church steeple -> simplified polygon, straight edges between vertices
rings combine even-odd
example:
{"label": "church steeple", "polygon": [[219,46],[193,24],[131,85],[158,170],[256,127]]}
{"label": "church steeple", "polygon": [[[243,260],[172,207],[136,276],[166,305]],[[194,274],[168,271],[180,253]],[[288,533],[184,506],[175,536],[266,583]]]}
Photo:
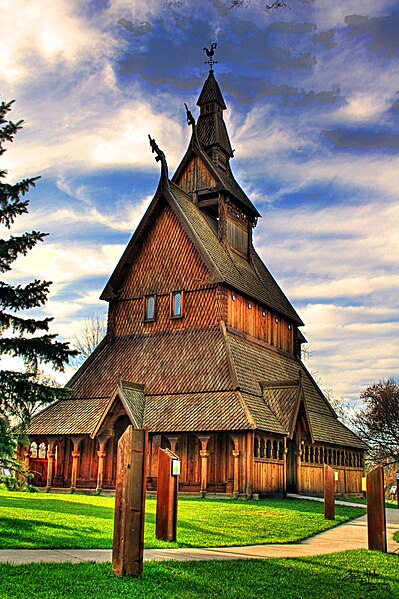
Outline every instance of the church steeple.
{"label": "church steeple", "polygon": [[200,114],[197,124],[197,133],[199,141],[212,160],[214,164],[220,167],[224,170],[228,170],[229,159],[233,157],[233,152],[225,123],[223,119],[223,111],[227,109],[219,86],[214,76],[213,68],[211,69],[197,102],[200,109]]}

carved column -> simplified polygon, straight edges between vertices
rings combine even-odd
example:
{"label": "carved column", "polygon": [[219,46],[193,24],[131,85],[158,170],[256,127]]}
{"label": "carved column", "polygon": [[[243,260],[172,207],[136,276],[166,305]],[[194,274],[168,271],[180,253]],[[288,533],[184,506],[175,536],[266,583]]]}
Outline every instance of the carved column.
{"label": "carved column", "polygon": [[98,459],[98,464],[97,481],[96,492],[99,493],[102,489],[103,483],[104,467],[104,463],[107,453],[104,449],[100,449],[97,453]]}
{"label": "carved column", "polygon": [[81,442],[84,438],[75,436],[71,438],[73,444],[72,459],[73,459],[72,463],[71,482],[70,492],[73,493],[76,489],[78,470],[79,465],[80,451],[79,452]]}
{"label": "carved column", "polygon": [[234,471],[233,492],[233,496],[234,498],[238,498],[239,492],[239,464],[240,450],[236,449],[235,448],[232,452],[232,453],[234,460]]}
{"label": "carved column", "polygon": [[47,481],[45,491],[49,492],[51,488],[53,479],[53,469],[55,454],[55,449],[54,447],[50,445],[50,446],[47,453]]}
{"label": "carved column", "polygon": [[49,492],[51,488],[53,481],[54,467],[54,463],[56,444],[56,438],[52,437],[48,437],[48,441],[49,443],[47,453],[47,480],[46,485],[45,492]]}
{"label": "carved column", "polygon": [[108,441],[111,435],[101,435],[101,437],[98,437],[97,440],[99,444],[99,448],[97,452],[98,459],[97,478],[96,492],[98,493],[102,490],[103,484],[104,472],[105,460],[107,453],[105,448]]}
{"label": "carved column", "polygon": [[176,449],[178,441],[178,437],[177,436],[173,436],[167,435],[166,436],[168,439],[170,444],[170,448],[173,453],[176,453]]}
{"label": "carved column", "polygon": [[201,490],[200,490],[202,497],[206,497],[205,496],[207,489],[207,471],[208,465],[209,451],[206,449],[202,449],[200,450],[201,462]]}
{"label": "carved column", "polygon": [[253,489],[253,483],[254,461],[254,431],[249,431],[247,435],[247,478],[246,495],[248,499],[252,499]]}
{"label": "carved column", "polygon": [[201,448],[200,452],[201,460],[201,487],[200,491],[203,498],[205,496],[207,489],[208,460],[210,453],[207,448],[210,437],[210,435],[199,435],[198,437],[201,443]]}
{"label": "carved column", "polygon": [[81,455],[79,451],[73,451],[71,455],[72,455],[73,460],[72,465],[71,482],[70,493],[74,493],[76,489],[76,485],[78,468],[80,455]]}

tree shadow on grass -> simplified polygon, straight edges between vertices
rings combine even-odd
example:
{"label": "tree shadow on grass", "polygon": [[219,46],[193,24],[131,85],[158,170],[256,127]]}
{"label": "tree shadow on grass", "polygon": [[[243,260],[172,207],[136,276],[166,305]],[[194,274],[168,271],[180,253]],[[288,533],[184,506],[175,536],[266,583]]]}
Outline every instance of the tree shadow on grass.
{"label": "tree shadow on grass", "polygon": [[[112,532],[111,532],[108,540],[101,531],[97,531],[90,527],[80,526],[78,530],[73,524],[50,522],[47,520],[31,520],[27,519],[21,520],[2,517],[0,521],[0,547],[3,549],[15,548],[34,549],[38,548],[43,549],[54,549],[75,548],[79,546],[96,549],[101,548],[110,548],[112,544],[111,540]],[[78,542],[82,539],[81,543]]]}
{"label": "tree shadow on grass", "polygon": [[42,496],[32,495],[22,497],[11,496],[9,497],[0,495],[0,508],[23,510],[50,512],[63,514],[82,515],[86,514],[96,518],[113,519],[114,507],[100,506],[80,502],[46,498]]}

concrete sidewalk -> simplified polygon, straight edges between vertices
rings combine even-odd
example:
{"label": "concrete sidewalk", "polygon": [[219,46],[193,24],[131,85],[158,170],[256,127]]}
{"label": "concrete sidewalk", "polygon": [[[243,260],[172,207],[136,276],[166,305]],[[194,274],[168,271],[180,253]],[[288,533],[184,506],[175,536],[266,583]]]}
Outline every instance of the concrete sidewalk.
{"label": "concrete sidewalk", "polygon": [[[199,549],[182,548],[176,549],[148,549],[144,551],[144,561],[163,561],[167,560],[190,561],[267,558],[276,557],[300,557],[332,553],[351,549],[368,548],[366,514],[359,518],[319,534],[298,544],[273,544],[238,547]],[[39,562],[65,562],[78,563],[87,561],[96,562],[110,562],[112,558],[112,550],[23,550],[12,549],[10,550],[0,550],[0,562],[6,562],[16,564]],[[399,530],[399,510],[386,508],[388,551],[399,555],[399,544],[393,540],[393,533]]]}

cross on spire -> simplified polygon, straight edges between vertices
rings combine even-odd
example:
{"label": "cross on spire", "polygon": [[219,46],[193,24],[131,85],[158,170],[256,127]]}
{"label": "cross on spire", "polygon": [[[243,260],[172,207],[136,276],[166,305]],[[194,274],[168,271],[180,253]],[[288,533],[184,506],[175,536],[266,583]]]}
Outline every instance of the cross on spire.
{"label": "cross on spire", "polygon": [[214,52],[217,46],[217,42],[211,44],[211,47],[209,51],[205,46],[203,49],[208,57],[210,59],[203,64],[209,64],[210,68],[210,72],[213,72],[213,65],[218,63],[217,62],[219,61],[215,61],[213,57],[214,56]]}

